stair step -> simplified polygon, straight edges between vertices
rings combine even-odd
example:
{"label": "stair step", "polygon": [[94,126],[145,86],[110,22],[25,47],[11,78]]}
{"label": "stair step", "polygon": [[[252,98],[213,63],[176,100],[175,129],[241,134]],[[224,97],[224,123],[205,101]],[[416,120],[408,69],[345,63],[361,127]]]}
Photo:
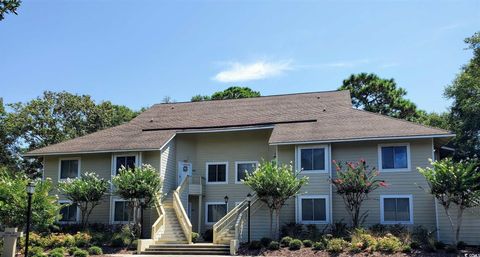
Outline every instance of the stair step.
{"label": "stair step", "polygon": [[229,245],[215,244],[167,244],[169,245],[163,244],[154,244],[156,245],[151,245],[150,248],[158,249],[175,248],[182,248],[195,249],[200,248],[204,249],[208,248],[209,249],[213,248],[218,249],[229,249]]}
{"label": "stair step", "polygon": [[219,252],[213,251],[144,251],[140,253],[142,254],[153,255],[157,254],[160,255],[230,255],[230,252],[228,251],[217,251]]}

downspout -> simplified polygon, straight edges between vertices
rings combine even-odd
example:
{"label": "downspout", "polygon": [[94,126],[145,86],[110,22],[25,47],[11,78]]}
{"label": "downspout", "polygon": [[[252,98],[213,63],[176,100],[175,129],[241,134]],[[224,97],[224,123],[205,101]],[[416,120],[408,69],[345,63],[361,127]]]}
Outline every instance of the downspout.
{"label": "downspout", "polygon": [[[440,229],[439,222],[438,207],[438,203],[436,198],[434,197],[435,210],[436,228],[436,237],[437,241],[440,241]],[[432,138],[432,161],[435,161],[435,153],[434,142],[434,138]]]}

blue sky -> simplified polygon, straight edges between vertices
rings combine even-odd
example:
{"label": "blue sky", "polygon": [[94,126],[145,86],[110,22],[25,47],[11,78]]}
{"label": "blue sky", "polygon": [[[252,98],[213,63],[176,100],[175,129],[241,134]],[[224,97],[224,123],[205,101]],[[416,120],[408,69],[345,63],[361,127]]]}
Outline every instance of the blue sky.
{"label": "blue sky", "polygon": [[430,111],[444,111],[450,103],[442,96],[443,88],[452,81],[462,65],[471,57],[471,51],[465,51],[464,39],[480,29],[480,1],[238,1],[74,1],[24,0],[18,16],[8,15],[0,24],[0,96],[7,102],[26,101],[39,95],[45,90],[65,91],[92,95],[96,101],[107,100],[136,109],[160,102],[165,95],[179,101],[187,101],[194,94],[210,94],[234,85],[247,86],[259,91],[264,95],[312,91],[335,90],[351,73],[372,72],[386,78],[394,78],[400,86],[407,89],[409,98],[421,108]]}

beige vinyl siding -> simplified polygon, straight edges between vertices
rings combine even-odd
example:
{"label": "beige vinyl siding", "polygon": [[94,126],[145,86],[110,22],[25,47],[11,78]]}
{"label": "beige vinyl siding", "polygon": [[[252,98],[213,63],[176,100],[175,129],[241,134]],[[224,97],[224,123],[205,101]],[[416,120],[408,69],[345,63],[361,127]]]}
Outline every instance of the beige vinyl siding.
{"label": "beige vinyl siding", "polygon": [[[275,154],[275,147],[268,145],[268,139],[270,135],[270,130],[263,130],[259,131],[232,132],[212,133],[206,133],[201,135],[193,134],[177,135],[177,160],[186,161],[192,163],[192,175],[206,177],[206,162],[228,162],[228,184],[205,185],[202,199],[201,222],[202,232],[211,227],[211,225],[205,226],[205,203],[210,202],[224,202],[224,196],[229,196],[228,211],[235,207],[235,202],[243,201],[250,191],[244,184],[235,184],[235,161],[253,161],[272,160]],[[268,222],[267,224],[259,219],[252,219],[252,226],[261,231],[265,230],[268,234]],[[261,215],[262,218],[266,215]]]}
{"label": "beige vinyl siding", "polygon": [[176,155],[175,157],[176,149],[176,142],[175,144],[176,139],[172,139],[161,151],[161,162],[160,175],[162,179],[163,183],[162,192],[165,196],[166,195],[172,192],[171,191],[176,189],[177,185],[177,172]]}
{"label": "beige vinyl siding", "polygon": [[[81,174],[88,172],[94,172],[100,177],[110,181],[113,168],[112,169],[113,153],[97,153],[95,154],[68,155],[52,156],[45,156],[44,158],[43,165],[44,179],[51,179],[54,185],[54,189],[51,194],[58,194],[60,200],[67,200],[65,196],[61,195],[56,186],[59,180],[59,160],[62,159],[75,158],[80,157],[80,168]],[[112,214],[110,208],[112,197],[107,195],[101,202],[92,212],[89,219],[89,223],[109,223]],[[142,163],[149,164],[158,170],[160,165],[160,156],[159,151],[142,152]],[[152,210],[146,210],[144,214],[145,221],[149,222],[153,219],[150,216]],[[147,223],[145,227],[150,227]],[[135,155],[139,153],[131,153]]]}
{"label": "beige vinyl siding", "polygon": [[[151,232],[151,227],[156,220],[158,216],[156,212],[156,210],[154,206],[152,206],[152,207],[144,209],[143,214],[143,220],[144,224],[143,225],[142,232],[144,236],[149,236]],[[160,151],[150,151],[148,152],[142,152],[142,164],[149,164],[153,167],[154,167],[157,172],[160,172],[160,166],[161,168],[160,162],[161,156]]]}
{"label": "beige vinyl siding", "polygon": [[[460,232],[460,240],[470,245],[480,245],[480,208],[479,207],[475,208],[465,209],[463,216],[463,220]],[[455,236],[455,232],[453,232],[448,218],[442,205],[437,204],[438,215],[439,221],[439,240],[446,243],[453,243]],[[457,206],[452,205],[450,212],[453,218],[454,224],[456,225]]]}
{"label": "beige vinyl siding", "polygon": [[[423,225],[433,229],[435,228],[435,215],[434,200],[432,196],[426,193],[424,189],[428,188],[428,184],[422,175],[417,171],[417,167],[424,167],[429,166],[428,158],[432,158],[432,139],[417,139],[419,140],[399,141],[381,141],[342,143],[338,143],[332,144],[332,159],[338,161],[343,161],[356,162],[363,158],[370,167],[378,167],[378,145],[388,143],[410,143],[411,170],[404,172],[381,172],[379,178],[385,180],[388,185],[388,188],[380,188],[370,194],[369,199],[365,201],[362,207],[362,211],[368,210],[368,216],[364,225],[369,226],[375,224],[380,223],[380,195],[413,195],[413,225]],[[349,222],[350,218],[345,208],[342,198],[333,192],[333,220],[338,221]],[[334,177],[335,175],[334,166],[332,168]]]}

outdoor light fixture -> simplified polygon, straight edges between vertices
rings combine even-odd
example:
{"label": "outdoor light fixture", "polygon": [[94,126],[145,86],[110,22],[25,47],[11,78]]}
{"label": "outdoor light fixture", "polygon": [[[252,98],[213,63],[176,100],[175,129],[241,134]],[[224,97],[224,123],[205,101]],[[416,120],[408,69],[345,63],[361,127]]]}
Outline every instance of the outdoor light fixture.
{"label": "outdoor light fixture", "polygon": [[29,182],[26,189],[27,191],[28,198],[27,213],[26,233],[25,244],[25,256],[29,256],[28,250],[29,242],[30,223],[31,215],[31,208],[32,196],[35,190],[35,186],[33,182]]}
{"label": "outdoor light fixture", "polygon": [[252,196],[249,192],[247,195],[246,201],[247,199],[248,205],[248,242],[250,245],[251,237],[251,231],[250,212],[251,200]]}
{"label": "outdoor light fixture", "polygon": [[229,197],[226,195],[224,198],[225,204],[228,204]]}

